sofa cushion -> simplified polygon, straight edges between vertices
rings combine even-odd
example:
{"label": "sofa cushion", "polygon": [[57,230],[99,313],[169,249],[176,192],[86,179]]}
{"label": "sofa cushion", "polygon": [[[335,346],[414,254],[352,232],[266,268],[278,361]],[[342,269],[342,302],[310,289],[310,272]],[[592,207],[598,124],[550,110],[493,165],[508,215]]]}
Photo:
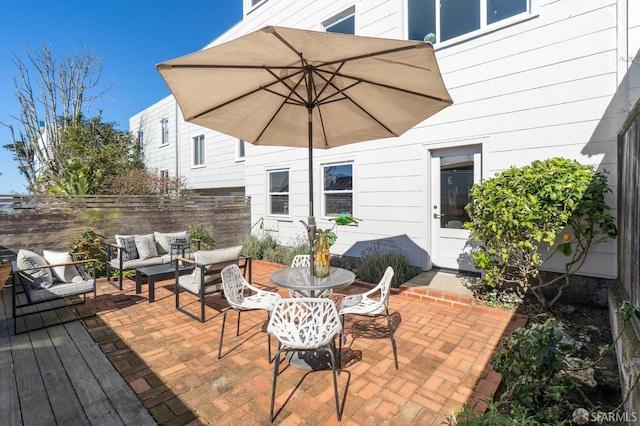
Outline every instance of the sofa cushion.
{"label": "sofa cushion", "polygon": [[134,238],[139,258],[143,260],[158,256],[155,239],[153,234],[149,234],[145,235],[135,235]]}
{"label": "sofa cushion", "polygon": [[[194,271],[191,275],[193,283],[197,285],[201,284],[201,274],[202,274],[200,265],[217,265],[221,263],[230,262],[234,261],[240,257],[242,249],[242,246],[229,247],[229,248],[202,251],[198,251],[193,255],[197,265]],[[215,276],[206,276],[205,279],[208,282],[216,278]],[[215,269],[219,269],[219,266],[215,266]]]}
{"label": "sofa cushion", "polygon": [[[123,262],[123,270],[131,270],[143,267],[159,265],[165,263],[169,263],[163,261],[163,257],[158,256],[147,259],[133,259]],[[119,259],[115,258],[110,261],[111,266],[115,269],[119,269]]]}
{"label": "sofa cushion", "polygon": [[49,268],[45,268],[39,269],[39,267],[48,264],[44,258],[31,250],[20,249],[17,255],[16,262],[17,265],[20,270],[24,270],[24,273],[28,279],[28,285],[33,289],[50,287],[53,283],[53,274]]}
{"label": "sofa cushion", "polygon": [[69,283],[57,283],[46,288],[42,287],[32,290],[29,295],[30,302],[34,303],[56,298],[92,292],[94,289],[94,280],[92,279],[84,280],[80,277],[74,279],[74,281]]}
{"label": "sofa cushion", "polygon": [[[76,278],[82,278],[75,265],[65,265],[63,266],[56,266],[51,268],[54,276],[58,281],[67,283],[71,282]],[[43,258],[50,264],[59,264],[71,262],[73,261],[71,254],[67,252],[43,250]]]}
{"label": "sofa cushion", "polygon": [[135,237],[132,235],[115,235],[115,238],[118,245],[122,246],[122,250],[120,250],[122,257],[123,261],[140,258],[138,253],[135,241]]}
{"label": "sofa cushion", "polygon": [[166,233],[156,232],[154,234],[156,242],[157,251],[159,255],[166,254],[170,252],[170,246],[169,237],[180,237],[187,238],[187,233],[186,231]]}

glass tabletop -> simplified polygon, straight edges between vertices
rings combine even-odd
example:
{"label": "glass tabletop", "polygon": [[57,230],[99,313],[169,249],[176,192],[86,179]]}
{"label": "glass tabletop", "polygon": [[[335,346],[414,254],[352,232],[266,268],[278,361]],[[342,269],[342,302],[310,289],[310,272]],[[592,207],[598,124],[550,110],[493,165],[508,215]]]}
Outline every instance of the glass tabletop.
{"label": "glass tabletop", "polygon": [[270,279],[276,286],[307,292],[318,292],[351,284],[355,279],[355,274],[348,270],[335,267],[330,267],[330,274],[326,277],[320,278],[311,276],[309,267],[296,267],[279,270],[271,274]]}

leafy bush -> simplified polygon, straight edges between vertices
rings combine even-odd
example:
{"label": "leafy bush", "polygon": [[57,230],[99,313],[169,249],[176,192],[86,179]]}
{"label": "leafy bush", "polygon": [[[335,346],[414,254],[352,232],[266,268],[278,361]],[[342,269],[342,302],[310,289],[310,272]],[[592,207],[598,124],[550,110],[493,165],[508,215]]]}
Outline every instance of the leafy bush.
{"label": "leafy bush", "polygon": [[243,255],[251,257],[254,259],[264,260],[265,252],[270,249],[275,250],[278,245],[278,243],[272,236],[268,235],[263,238],[259,238],[254,235],[250,235],[243,241],[242,246],[243,246],[242,253]]}
{"label": "leafy bush", "polygon": [[199,239],[201,243],[201,248],[202,250],[213,248],[214,241],[213,231],[206,231],[201,225],[192,224],[188,225],[187,233],[191,239]]}
{"label": "leafy bush", "polygon": [[[86,253],[88,258],[97,260],[95,264],[96,273],[96,277],[106,277],[106,265],[105,261],[107,253],[106,252],[105,237],[96,233],[90,229],[86,229],[79,239],[73,241],[70,247],[70,251],[73,253]],[[90,263],[86,268],[88,274],[93,274],[93,267]]]}
{"label": "leafy bush", "polygon": [[579,400],[579,390],[572,380],[565,373],[567,354],[562,351],[561,345],[563,324],[553,319],[548,319],[542,323],[532,323],[526,327],[516,329],[511,335],[500,342],[497,352],[492,355],[491,363],[495,371],[501,374],[506,391],[500,398],[512,413],[526,413],[544,424],[555,424],[572,412]]}
{"label": "leafy bush", "polygon": [[409,264],[405,255],[398,251],[393,243],[379,241],[374,243],[362,252],[362,259],[357,274],[360,279],[366,282],[375,283],[379,282],[384,273],[385,269],[390,265],[394,270],[394,277],[391,286],[397,288],[402,284],[410,280],[419,274],[422,271],[418,268]]}
{"label": "leafy bush", "polygon": [[[515,287],[521,297],[530,289],[544,307],[552,306],[560,297],[564,288],[570,284],[569,278],[583,265],[592,244],[617,235],[614,220],[604,199],[609,190],[605,172],[595,172],[593,167],[579,164],[576,160],[552,158],[544,161],[534,161],[531,165],[520,168],[511,167],[494,177],[472,187],[469,194],[473,201],[465,207],[471,220],[464,225],[480,245],[472,255],[475,267],[484,271],[482,282],[492,287],[503,288]],[[565,265],[565,274],[545,283],[539,270],[544,260],[540,252],[547,249],[549,257],[557,251],[569,257]],[[543,291],[553,284],[558,284],[556,294],[548,301]],[[564,241],[553,248],[557,238],[563,232]]]}

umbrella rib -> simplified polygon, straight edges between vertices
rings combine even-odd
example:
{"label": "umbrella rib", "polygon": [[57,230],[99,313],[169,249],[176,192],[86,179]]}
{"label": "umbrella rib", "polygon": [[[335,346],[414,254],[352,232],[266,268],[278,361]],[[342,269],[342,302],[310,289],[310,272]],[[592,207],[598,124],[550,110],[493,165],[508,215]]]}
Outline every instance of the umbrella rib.
{"label": "umbrella rib", "polygon": [[[444,102],[450,104],[453,102],[448,99],[445,99],[441,97],[438,97],[398,87],[373,81],[359,77],[354,76],[346,74],[338,74],[337,76],[354,81],[355,83],[348,87],[350,88],[360,83],[365,83],[370,84],[374,86],[385,88],[396,91],[438,101]],[[319,75],[321,73],[330,74],[333,76],[332,72],[324,70],[317,70]],[[321,77],[327,81],[326,77]],[[340,90],[342,91],[346,90],[346,88]]]}

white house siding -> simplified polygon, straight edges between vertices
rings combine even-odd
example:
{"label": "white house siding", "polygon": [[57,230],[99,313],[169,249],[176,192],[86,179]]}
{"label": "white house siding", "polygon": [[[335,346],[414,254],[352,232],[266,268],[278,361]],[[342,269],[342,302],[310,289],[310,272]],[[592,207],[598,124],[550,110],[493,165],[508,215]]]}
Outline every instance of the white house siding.
{"label": "white house siding", "polygon": [[[411,262],[426,269],[430,268],[431,237],[430,152],[435,149],[480,144],[482,151],[482,177],[488,178],[510,166],[520,166],[554,156],[568,157],[610,172],[609,179],[613,192],[608,201],[616,215],[616,134],[629,108],[638,98],[640,90],[640,0],[531,0],[531,15],[506,22],[501,28],[448,41],[435,46],[440,68],[455,103],[398,138],[366,142],[314,153],[314,172],[315,214],[321,228],[332,224],[321,217],[320,165],[330,162],[353,161],[355,216],[365,220],[357,226],[337,227],[339,239],[331,252],[357,255],[367,241],[394,238],[403,244]],[[287,244],[307,235],[298,220],[306,220],[308,213],[307,153],[305,149],[258,147],[247,145],[244,173],[246,194],[252,198],[252,222],[264,218],[266,230]],[[356,34],[401,39],[406,38],[406,0],[319,0],[311,2],[288,0],[267,0],[252,10],[245,4],[245,19],[211,44],[219,44],[267,25],[275,25],[322,30],[322,23],[350,7],[354,7]],[[284,220],[267,216],[267,171],[284,167],[290,170],[291,217]],[[595,247],[581,273],[602,277],[616,277],[616,247],[613,241]],[[560,262],[552,260],[547,264],[550,269],[559,270]]]}
{"label": "white house siding", "polygon": [[[146,168],[154,170],[168,170],[171,177],[179,176],[186,178],[186,184],[189,189],[207,190],[211,193],[226,195],[235,195],[243,192],[244,182],[244,161],[238,161],[237,154],[237,147],[238,139],[184,121],[182,114],[173,97],[169,96],[130,118],[129,128],[132,133],[136,134],[141,128],[144,132],[144,159]],[[205,165],[193,166],[193,138],[200,135],[204,135],[205,143]],[[169,143],[165,146],[160,146],[161,134],[161,127],[160,123],[163,118],[169,118]],[[176,122],[178,131],[176,139]]]}
{"label": "white house siding", "polygon": [[[427,268],[431,248],[429,222],[430,211],[428,150],[483,140],[483,177],[487,178],[504,169],[555,156],[569,157],[610,172],[609,180],[613,193],[607,198],[615,216],[616,166],[616,134],[623,116],[623,108],[638,90],[629,78],[629,91],[618,93],[620,57],[627,53],[618,51],[618,11],[628,5],[611,0],[603,1],[566,0],[562,1],[533,1],[529,18],[492,32],[479,35],[460,42],[435,47],[440,67],[455,104],[430,118],[400,138],[362,143],[314,154],[316,216],[320,210],[320,164],[335,160],[354,160],[355,216],[365,219],[359,227],[338,227],[339,238],[331,251],[351,254],[357,242],[406,235],[413,244],[408,257],[415,263]],[[253,147],[247,151],[246,194],[251,195],[254,220],[264,216],[267,229],[284,241],[300,238],[305,234],[298,220],[307,217],[306,154],[303,150],[280,150],[272,157],[269,148]],[[261,5],[265,16],[273,7],[269,22],[252,22],[252,31],[266,24],[300,26],[313,29],[330,15],[355,3],[357,34],[404,38],[404,1],[313,2],[317,10],[302,17],[288,15],[288,7],[296,2],[280,1]],[[266,170],[275,165],[290,168],[292,220],[282,222],[266,216]],[[611,278],[616,275],[615,242],[596,245],[581,273]],[[629,9],[629,51],[637,55],[637,1]],[[558,270],[562,264],[550,260],[548,268]],[[319,220],[319,226],[329,226],[330,222]],[[325,13],[330,2],[333,10]]]}
{"label": "white house siding", "polygon": [[[176,153],[175,136],[176,122],[175,117],[176,113],[175,104],[173,97],[169,96],[129,119],[129,129],[136,136],[141,129],[144,133],[143,140],[143,150],[145,166],[149,169],[156,170],[168,169],[170,176],[176,176]],[[167,117],[169,126],[169,143],[166,145],[161,145],[161,120]]]}

